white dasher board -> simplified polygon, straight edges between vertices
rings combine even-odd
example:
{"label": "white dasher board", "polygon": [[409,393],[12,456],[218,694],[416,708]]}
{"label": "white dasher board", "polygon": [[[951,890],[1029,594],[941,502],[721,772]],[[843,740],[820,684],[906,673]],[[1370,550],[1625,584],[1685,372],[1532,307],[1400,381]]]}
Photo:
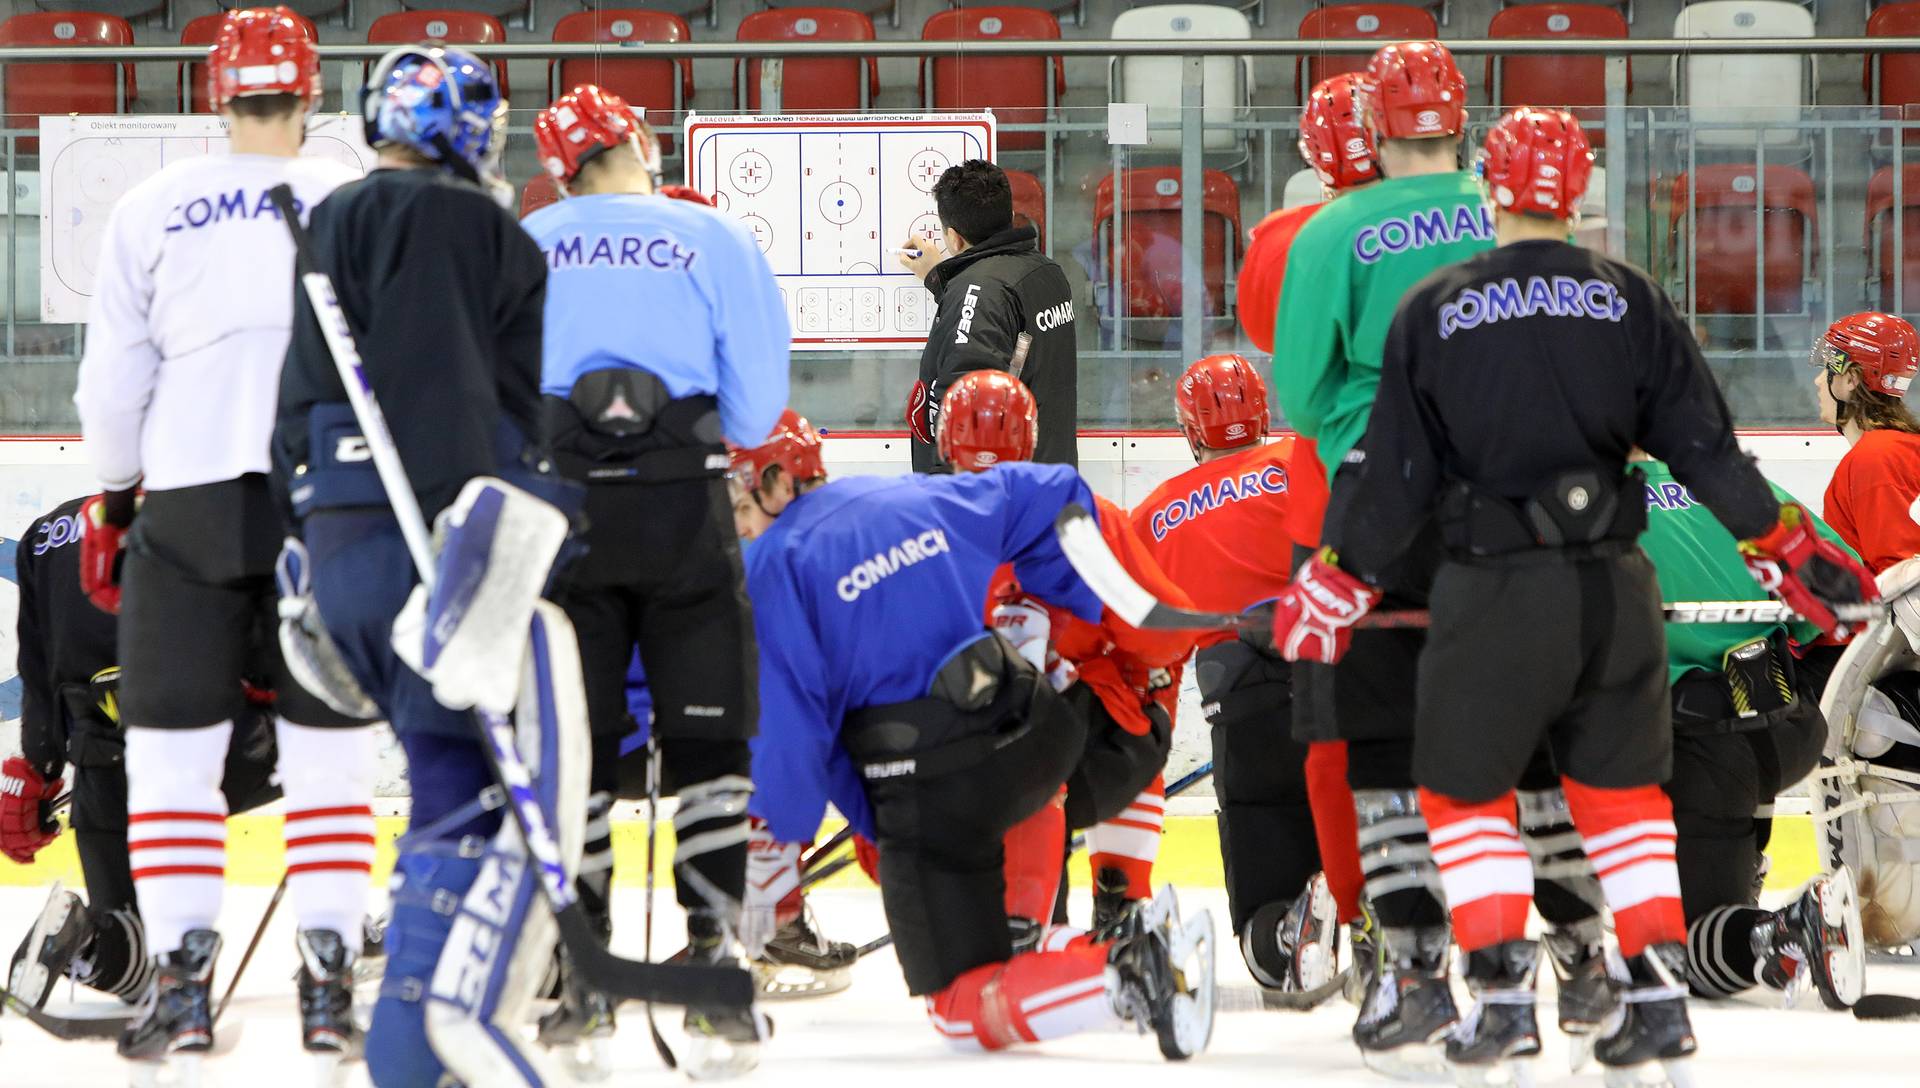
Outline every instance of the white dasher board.
{"label": "white dasher board", "polygon": [[[41,116],[39,123],[42,171],[40,250],[42,319],[53,323],[86,321],[97,272],[97,258],[111,210],[122,194],[176,160],[225,151],[227,142],[225,123],[218,115],[175,116],[133,115]],[[303,154],[329,158],[364,172],[372,168],[375,157],[362,138],[363,124],[357,115],[327,114],[311,117]]]}
{"label": "white dasher board", "polygon": [[931,190],[944,170],[965,160],[995,158],[995,123],[992,114],[949,113],[916,115],[722,116],[690,115],[685,125],[686,183],[750,226],[778,277],[794,332],[794,350],[901,349],[922,346],[934,315],[931,294],[887,251],[911,236],[922,246],[935,246],[940,233]]}

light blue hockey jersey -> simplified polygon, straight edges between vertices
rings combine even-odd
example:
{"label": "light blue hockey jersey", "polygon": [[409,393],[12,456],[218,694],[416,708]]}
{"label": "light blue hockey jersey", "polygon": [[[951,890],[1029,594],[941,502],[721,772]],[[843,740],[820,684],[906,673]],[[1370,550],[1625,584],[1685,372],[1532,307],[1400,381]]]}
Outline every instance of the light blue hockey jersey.
{"label": "light blue hockey jersey", "polygon": [[760,655],[761,715],[754,749],[752,810],[780,841],[812,841],[829,799],[859,832],[873,838],[875,829],[857,766],[839,741],[843,720],[851,711],[924,697],[937,670],[953,653],[983,633],[983,607],[993,573],[1010,561],[1025,591],[1097,624],[1102,603],[1072,569],[1055,539],[1054,520],[1068,501],[1096,510],[1090,489],[1070,466],[1005,464],[985,473],[942,476],[855,477],[834,481],[793,501],[748,553],[746,565]]}
{"label": "light blue hockey jersey", "polygon": [[777,281],[749,231],[731,217],[688,201],[630,194],[594,194],[563,199],[528,216],[522,224],[544,251],[548,265],[541,392],[565,397],[582,374],[602,368],[643,368],[663,380],[673,398],[717,393],[725,436],[739,446],[758,446],[766,437],[788,401],[790,327]]}

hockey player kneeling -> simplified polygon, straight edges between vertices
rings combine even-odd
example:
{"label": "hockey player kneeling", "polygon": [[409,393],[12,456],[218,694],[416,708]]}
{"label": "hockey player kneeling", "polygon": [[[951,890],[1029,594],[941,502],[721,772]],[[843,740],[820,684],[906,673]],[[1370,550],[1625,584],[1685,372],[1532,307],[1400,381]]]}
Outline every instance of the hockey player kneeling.
{"label": "hockey player kneeling", "polygon": [[1070,467],[1014,464],[983,474],[825,480],[812,427],[796,417],[761,446],[736,456],[736,515],[755,542],[746,559],[761,656],[761,731],[754,744],[755,811],[779,842],[811,838],[829,800],[878,846],[882,899],[910,994],[925,997],[934,1028],[956,1045],[993,1049],[1127,1023],[1155,1033],[1166,1057],[1183,1060],[1203,1050],[1211,1032],[1213,949],[1210,919],[1203,913],[1183,923],[1171,888],[1162,890],[1123,937],[1107,942],[1062,934],[1047,950],[1014,954],[1005,905],[1003,836],[1055,799],[1084,749],[1084,726],[1036,669],[982,623],[980,609],[996,566],[1011,561],[1022,586],[1093,624],[1102,620],[1103,607],[1059,551],[1052,524],[1068,502],[1095,508],[1090,490]]}
{"label": "hockey player kneeling", "polygon": [[1645,524],[1644,490],[1626,468],[1634,445],[1666,460],[1673,473],[1737,538],[1754,577],[1826,633],[1840,629],[1832,607],[1877,596],[1869,574],[1841,549],[1813,532],[1805,509],[1780,501],[1734,439],[1729,413],[1683,321],[1660,288],[1638,271],[1565,242],[1593,160],[1577,121],[1567,112],[1519,109],[1489,132],[1480,169],[1496,211],[1497,249],[1432,273],[1403,298],[1386,340],[1380,391],[1362,442],[1338,466],[1321,550],[1302,566],[1276,608],[1276,642],[1290,659],[1338,660],[1357,622],[1381,597],[1374,585],[1424,526],[1437,523],[1446,551],[1430,591],[1431,628],[1419,661],[1413,769],[1475,1006],[1446,1041],[1447,1058],[1464,1077],[1508,1072],[1497,1067],[1541,1051],[1533,1004],[1538,947],[1524,938],[1534,875],[1516,828],[1515,784],[1544,739],[1553,746],[1575,827],[1600,877],[1628,972],[1594,1052],[1614,1079],[1666,1084],[1665,1065],[1695,1052],[1685,1001],[1684,934],[1671,805],[1659,786],[1673,754],[1661,607],[1652,567],[1634,542]]}

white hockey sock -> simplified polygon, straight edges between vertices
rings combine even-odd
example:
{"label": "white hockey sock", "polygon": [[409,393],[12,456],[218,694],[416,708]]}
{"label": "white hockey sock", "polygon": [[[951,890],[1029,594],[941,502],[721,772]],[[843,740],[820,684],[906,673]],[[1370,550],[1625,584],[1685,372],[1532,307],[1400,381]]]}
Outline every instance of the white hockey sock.
{"label": "white hockey sock", "polygon": [[198,729],[165,729],[131,726],[126,729],[125,765],[128,789],[128,844],[131,867],[151,955],[162,955],[180,948],[187,930],[216,928],[223,893],[227,807],[220,788],[232,727],[230,720]]}
{"label": "white hockey sock", "polygon": [[375,825],[370,805],[375,771],[375,739],[372,727],[318,728],[297,725],[282,718],[275,721],[279,755],[278,770],[286,804],[285,826],[287,872],[298,928],[337,931],[355,956],[360,952],[370,868],[375,854]]}

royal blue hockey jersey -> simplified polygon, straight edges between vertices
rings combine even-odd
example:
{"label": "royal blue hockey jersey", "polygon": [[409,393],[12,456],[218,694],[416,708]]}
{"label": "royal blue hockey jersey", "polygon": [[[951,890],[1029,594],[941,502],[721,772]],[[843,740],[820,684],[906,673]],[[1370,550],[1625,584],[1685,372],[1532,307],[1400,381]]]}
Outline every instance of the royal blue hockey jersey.
{"label": "royal blue hockey jersey", "polygon": [[717,393],[725,437],[748,448],[763,442],[788,401],[790,329],[782,292],[750,232],[729,216],[688,201],[631,194],[595,194],[568,198],[538,210],[522,222],[545,254],[548,267],[541,393],[565,397],[582,374],[602,368],[642,368],[661,378],[674,398]]}
{"label": "royal blue hockey jersey", "polygon": [[839,741],[843,719],[851,711],[924,697],[938,669],[954,652],[983,633],[983,606],[995,568],[1010,561],[1027,592],[1098,623],[1102,604],[1071,567],[1055,540],[1054,520],[1068,501],[1094,511],[1093,494],[1071,466],[1008,463],[980,475],[859,477],[837,480],[795,500],[748,552],[746,567],[760,653],[761,716],[754,749],[752,810],[781,842],[813,840],[829,799],[864,836],[876,834],[858,768]]}

